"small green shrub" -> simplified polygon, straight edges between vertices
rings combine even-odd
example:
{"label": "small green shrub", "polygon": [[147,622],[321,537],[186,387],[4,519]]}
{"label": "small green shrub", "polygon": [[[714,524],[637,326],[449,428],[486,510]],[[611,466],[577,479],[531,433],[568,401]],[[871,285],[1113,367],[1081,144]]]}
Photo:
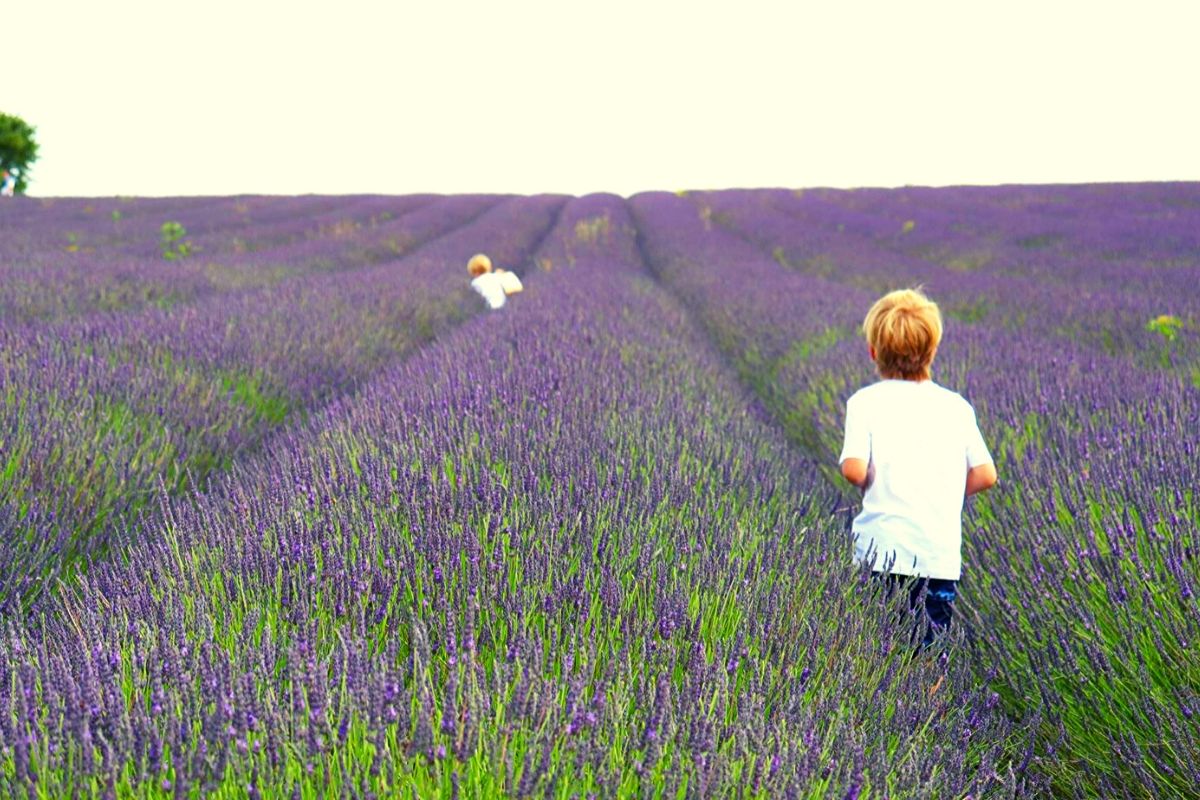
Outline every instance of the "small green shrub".
{"label": "small green shrub", "polygon": [[1174,341],[1184,326],[1183,320],[1173,315],[1163,314],[1149,321],[1146,326],[1146,330],[1160,335],[1168,343]]}
{"label": "small green shrub", "polygon": [[1160,354],[1160,361],[1164,367],[1169,367],[1171,363],[1171,352],[1175,341],[1185,326],[1184,321],[1175,315],[1163,314],[1150,320],[1146,325],[1146,330],[1159,335],[1162,339],[1163,348]]}
{"label": "small green shrub", "polygon": [[163,223],[160,229],[160,241],[163,257],[168,260],[174,260],[184,258],[192,253],[192,243],[186,239],[187,231],[180,223],[173,221],[168,221]]}
{"label": "small green shrub", "polygon": [[610,231],[610,218],[604,215],[578,221],[575,226],[575,234],[578,241],[589,244],[594,244],[602,240],[606,241]]}

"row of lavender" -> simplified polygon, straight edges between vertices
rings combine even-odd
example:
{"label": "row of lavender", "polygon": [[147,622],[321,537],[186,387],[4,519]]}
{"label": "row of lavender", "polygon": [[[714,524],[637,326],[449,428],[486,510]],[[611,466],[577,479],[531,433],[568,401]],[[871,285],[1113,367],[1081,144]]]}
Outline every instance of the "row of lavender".
{"label": "row of lavender", "polygon": [[[993,217],[986,209],[988,193],[963,191],[963,207],[948,218],[971,223],[971,237],[937,239],[946,260],[989,248],[996,268],[962,272],[899,255],[905,231],[897,220],[937,217],[932,210],[901,193],[880,197],[864,212],[855,193],[714,193],[686,199],[668,195],[642,195],[631,202],[648,259],[661,279],[685,300],[795,442],[832,465],[839,443],[843,398],[871,378],[863,344],[853,331],[878,292],[923,281],[953,309],[981,298],[1001,313],[951,318],[935,377],[973,401],[999,464],[1003,488],[973,505],[968,521],[961,612],[973,629],[971,652],[981,678],[997,689],[1014,719],[1042,719],[1041,769],[1062,796],[1185,796],[1200,779],[1200,665],[1189,653],[1200,632],[1200,608],[1194,593],[1200,577],[1200,506],[1194,492],[1200,473],[1194,433],[1200,423],[1200,393],[1192,383],[1195,360],[1161,364],[1145,353],[1162,345],[1143,326],[1150,309],[1172,309],[1194,323],[1196,294],[1182,289],[1200,279],[1195,227],[1177,222],[1200,206],[1196,188],[1166,187],[1158,196],[1147,190],[1114,212],[1117,244],[1083,190],[1050,223],[1029,213],[1017,225],[1000,191]],[[1049,223],[1070,245],[1041,262],[1005,253],[1001,240],[1045,235]],[[1129,277],[1106,295],[1105,261],[1119,258]],[[934,193],[945,207],[953,207],[960,194]],[[1059,269],[1074,276],[1057,291]],[[1139,218],[1141,227],[1124,224],[1122,214]]]}
{"label": "row of lavender", "polygon": [[[880,292],[892,281],[921,282],[942,299],[948,313],[959,320],[1020,329],[1028,334],[1087,343],[1104,352],[1179,368],[1199,386],[1197,320],[1200,316],[1200,296],[1195,292],[1200,246],[1200,205],[1193,184],[1166,185],[1153,187],[1121,186],[931,190],[701,193],[694,196],[706,216],[737,230],[762,246],[787,268]],[[1146,325],[1159,316],[1174,317],[1194,334],[1171,343]]]}
{"label": "row of lavender", "polygon": [[[503,197],[441,198],[429,196],[400,197],[302,198],[250,198],[210,200],[112,201],[99,207],[121,217],[113,220],[97,209],[97,201],[72,201],[24,201],[0,216],[0,257],[7,279],[0,288],[0,310],[8,317],[30,320],[53,320],[99,311],[131,310],[150,305],[168,307],[210,294],[263,287],[317,272],[327,272],[398,259],[437,231],[422,229],[419,212],[447,217],[446,204],[461,206],[460,224],[474,207],[476,214]],[[186,258],[164,259],[160,227],[171,220],[184,226],[189,251]]]}
{"label": "row of lavender", "polygon": [[0,785],[12,796],[177,796],[243,792],[251,797],[320,796],[1000,797],[1036,787],[1030,745],[1037,723],[1012,724],[963,658],[909,658],[903,613],[847,563],[847,540],[827,516],[838,495],[822,482],[816,464],[785,445],[686,309],[647,272],[625,203],[616,197],[572,200],[535,260],[542,265],[504,314],[476,318],[379,374],[361,393],[336,400],[305,427],[283,433],[206,496],[168,505],[160,530],[129,547],[127,557],[96,568],[33,619],[12,618],[0,639]]}
{"label": "row of lavender", "polygon": [[[460,197],[420,204],[388,225],[385,235],[369,229],[334,245],[321,240],[262,251],[269,264],[280,257],[293,270],[319,259],[334,259],[338,267],[249,289],[207,290],[165,309],[154,306],[46,320],[3,319],[0,336],[0,425],[7,433],[0,468],[0,519],[8,532],[0,546],[0,605],[16,602],[71,571],[80,558],[103,552],[152,498],[160,480],[173,492],[231,466],[270,432],[332,396],[353,388],[382,365],[406,354],[480,309],[465,287],[463,265],[475,248],[486,247],[503,264],[525,264],[565,199],[549,196],[501,201],[486,197]],[[361,250],[382,235],[408,243],[389,258],[363,257]],[[251,277],[265,270],[263,263],[245,259],[225,263]],[[74,286],[78,294],[108,279],[100,270]],[[175,288],[190,285],[194,272],[170,276]],[[52,271],[39,279],[46,286],[62,276]],[[146,259],[130,262],[129,270],[142,270]]]}

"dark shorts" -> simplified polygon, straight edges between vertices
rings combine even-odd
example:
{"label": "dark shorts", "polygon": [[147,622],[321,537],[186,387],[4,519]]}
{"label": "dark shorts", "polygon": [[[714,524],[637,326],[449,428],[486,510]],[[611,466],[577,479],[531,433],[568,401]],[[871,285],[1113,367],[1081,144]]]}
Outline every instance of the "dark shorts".
{"label": "dark shorts", "polygon": [[[908,606],[910,611],[915,611],[924,592],[924,613],[912,634],[913,643],[920,637],[920,647],[928,647],[933,641],[936,633],[950,629],[953,613],[953,603],[956,597],[956,581],[945,579],[921,578],[901,574],[872,572],[873,578],[885,582],[890,591],[900,591],[907,587],[909,594]],[[921,627],[925,628],[922,634]]]}

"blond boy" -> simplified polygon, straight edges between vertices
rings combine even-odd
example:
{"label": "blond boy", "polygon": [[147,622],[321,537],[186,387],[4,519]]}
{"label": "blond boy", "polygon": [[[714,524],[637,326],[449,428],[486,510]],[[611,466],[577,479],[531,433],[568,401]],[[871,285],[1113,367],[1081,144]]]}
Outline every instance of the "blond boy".
{"label": "blond boy", "polygon": [[481,253],[473,256],[468,263],[468,270],[472,278],[471,287],[480,294],[491,309],[498,309],[504,306],[508,296],[522,291],[523,287],[517,275],[509,271],[498,268],[493,269],[492,262],[488,256]]}
{"label": "blond boy", "polygon": [[997,479],[994,463],[979,431],[973,407],[958,394],[931,381],[931,367],[942,337],[942,322],[938,306],[918,290],[894,290],[873,304],[863,323],[869,354],[883,379],[854,393],[848,400],[844,444],[839,461],[843,477],[863,491],[863,508],[853,521],[856,560],[869,564],[892,585],[916,578],[909,600],[914,608],[923,590],[928,621],[923,644],[932,643],[934,631],[950,626],[956,583],[961,576],[961,515],[965,497],[992,487]]}

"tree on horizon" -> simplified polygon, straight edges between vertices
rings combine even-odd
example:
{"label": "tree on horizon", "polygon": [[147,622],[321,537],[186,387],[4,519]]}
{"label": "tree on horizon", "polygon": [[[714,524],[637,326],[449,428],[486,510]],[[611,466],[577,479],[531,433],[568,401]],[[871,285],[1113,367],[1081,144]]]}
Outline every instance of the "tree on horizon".
{"label": "tree on horizon", "polygon": [[0,112],[0,170],[18,171],[15,189],[16,194],[24,194],[28,185],[29,168],[37,159],[38,146],[34,138],[35,129],[19,117]]}

